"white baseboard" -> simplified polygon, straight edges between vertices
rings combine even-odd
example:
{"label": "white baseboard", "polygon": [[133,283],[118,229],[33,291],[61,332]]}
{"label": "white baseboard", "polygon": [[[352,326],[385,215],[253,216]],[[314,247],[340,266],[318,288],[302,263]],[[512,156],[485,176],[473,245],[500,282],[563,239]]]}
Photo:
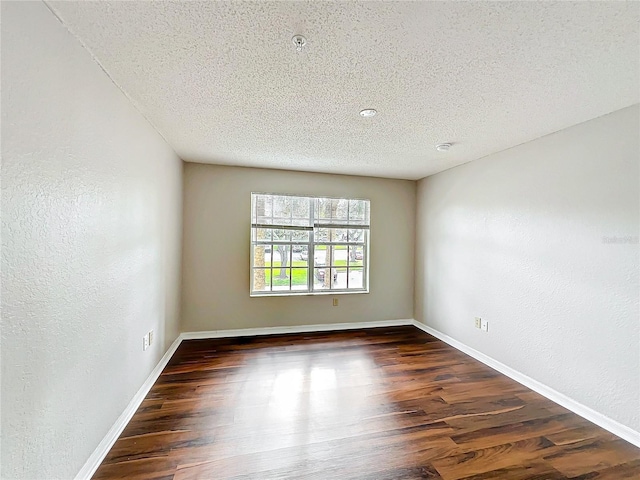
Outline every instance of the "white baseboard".
{"label": "white baseboard", "polygon": [[561,393],[444,334],[430,327],[412,319],[400,319],[394,320],[367,322],[273,327],[195,332],[183,332],[172,344],[128,405],[76,476],[74,480],[89,480],[106,456],[183,340],[284,334],[291,333],[305,333],[412,325],[432,335],[468,355],[588,420],[635,445],[640,447],[640,433],[633,430],[575,401]]}
{"label": "white baseboard", "polygon": [[433,328],[414,320],[413,325],[499,372],[569,410],[640,448],[640,433],[580,403],[528,376],[478,351]]}
{"label": "white baseboard", "polygon": [[414,325],[414,319],[400,319],[398,320],[312,325],[291,326],[242,329],[193,332],[183,332],[172,344],[141,387],[120,416],[89,458],[76,476],[74,480],[89,480],[95,472],[121,434],[183,340],[268,335],[292,333],[302,333],[358,329],[384,327]]}
{"label": "white baseboard", "polygon": [[272,335],[298,333],[307,333],[359,329],[398,326],[414,325],[414,319],[399,319],[397,320],[390,320],[366,322],[342,323],[290,326],[239,329],[190,332],[185,332],[180,336],[184,339],[201,339],[251,336]]}
{"label": "white baseboard", "polygon": [[134,414],[169,361],[177,349],[183,339],[179,336],[172,344],[122,413],[75,477],[75,480],[89,480],[93,475],[131,419]]}

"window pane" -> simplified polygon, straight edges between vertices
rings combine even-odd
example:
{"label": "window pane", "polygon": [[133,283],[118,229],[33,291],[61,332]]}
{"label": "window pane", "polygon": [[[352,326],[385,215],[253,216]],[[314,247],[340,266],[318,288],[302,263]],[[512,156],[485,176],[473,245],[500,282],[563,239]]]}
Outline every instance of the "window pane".
{"label": "window pane", "polygon": [[291,233],[291,237],[292,241],[297,242],[308,242],[309,240],[309,231],[299,230],[292,230]]}
{"label": "window pane", "polygon": [[331,229],[330,236],[332,242],[346,242],[347,240],[347,230],[345,229]]}
{"label": "window pane", "polygon": [[[268,266],[267,267],[271,266],[272,262],[272,258],[273,246],[271,245],[265,245],[263,246],[264,250],[264,258],[265,258],[264,262],[264,266]],[[259,265],[255,265],[255,263],[254,262],[254,266],[261,266]],[[256,246],[257,249],[260,246]]]}
{"label": "window pane", "polygon": [[316,243],[319,242],[325,242],[329,241],[330,235],[330,229],[326,228],[315,228],[314,231],[314,239]]}
{"label": "window pane", "polygon": [[285,267],[289,265],[290,257],[290,245],[274,245],[272,253],[272,262],[271,266],[275,268],[276,267]]}
{"label": "window pane", "polygon": [[295,245],[295,243],[292,247],[293,250],[292,261],[293,262],[292,267],[308,267],[308,245]]}
{"label": "window pane", "polygon": [[273,197],[273,217],[279,219],[287,219],[287,220],[291,218],[291,212],[292,198],[289,196],[285,196],[277,195]]}
{"label": "window pane", "polygon": [[348,234],[348,241],[354,243],[361,243],[365,241],[365,231],[361,229],[349,229]]}
{"label": "window pane", "polygon": [[290,290],[290,284],[291,268],[272,268],[272,290],[277,291]]}
{"label": "window pane", "polygon": [[347,289],[347,268],[332,268],[332,289]]}
{"label": "window pane", "polygon": [[348,247],[343,245],[336,246],[332,246],[331,249],[332,250],[331,255],[331,266],[346,266],[347,262]]}
{"label": "window pane", "polygon": [[252,222],[261,224],[313,226],[312,220],[310,217],[310,204],[312,198],[284,195],[252,194]]}
{"label": "window pane", "polygon": [[349,268],[349,288],[362,289],[364,284],[363,281],[363,268]]}
{"label": "window pane", "polygon": [[348,200],[344,199],[318,198],[316,205],[316,218],[320,224],[342,223],[346,223],[348,219]]}
{"label": "window pane", "polygon": [[262,267],[267,266],[267,263],[270,262],[270,257],[271,245],[253,245],[253,267]]}
{"label": "window pane", "polygon": [[349,201],[346,199],[332,199],[332,214],[334,219],[346,221],[348,218],[348,207]]}
{"label": "window pane", "polygon": [[315,266],[321,266],[330,265],[329,260],[330,262],[330,247],[327,245],[316,245],[315,248],[314,262]]}
{"label": "window pane", "polygon": [[368,225],[369,221],[368,214],[368,207],[369,201],[363,200],[349,200],[349,217],[350,223],[355,224],[361,224]]}
{"label": "window pane", "polygon": [[270,273],[268,269],[258,268],[253,270],[253,280],[252,278],[253,291],[257,292],[270,291]]}
{"label": "window pane", "polygon": [[312,225],[310,217],[310,203],[312,200],[311,198],[303,197],[292,197],[292,224],[295,225],[309,226]]}
{"label": "window pane", "polygon": [[348,262],[350,266],[363,266],[363,260],[364,246],[349,246],[349,257],[348,255],[349,262]]}
{"label": "window pane", "polygon": [[271,241],[272,239],[272,234],[270,229],[254,228],[252,228],[252,241]]}
{"label": "window pane", "polygon": [[307,290],[308,284],[308,268],[293,268],[291,273],[292,277],[292,290]]}
{"label": "window pane", "polygon": [[316,242],[348,242],[348,229],[322,228],[316,228],[314,231],[314,237]]}
{"label": "window pane", "polygon": [[270,195],[254,195],[253,207],[253,221],[257,223],[271,223],[263,221],[266,218],[270,218],[272,215],[272,201]]}
{"label": "window pane", "polygon": [[315,211],[315,215],[317,219],[331,219],[331,199],[327,198],[318,198],[316,201]]}
{"label": "window pane", "polygon": [[291,232],[290,230],[280,229],[274,229],[273,232],[273,240],[276,241],[290,241],[291,239]]}
{"label": "window pane", "polygon": [[314,290],[328,290],[330,287],[330,268],[315,268],[314,275]]}
{"label": "window pane", "polygon": [[271,224],[276,225],[287,225],[285,226],[291,225],[292,219],[289,217],[273,217],[270,222]]}
{"label": "window pane", "polygon": [[309,242],[309,231],[305,230],[275,229],[267,228],[252,228],[252,241],[274,241],[281,242],[286,241],[305,242]]}

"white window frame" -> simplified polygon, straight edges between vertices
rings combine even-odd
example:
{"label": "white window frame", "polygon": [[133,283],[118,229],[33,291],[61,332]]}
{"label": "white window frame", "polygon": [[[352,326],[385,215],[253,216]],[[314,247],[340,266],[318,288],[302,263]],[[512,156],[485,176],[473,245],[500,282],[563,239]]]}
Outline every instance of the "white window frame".
{"label": "white window frame", "polygon": [[[352,294],[369,293],[369,269],[370,233],[370,199],[354,198],[256,192],[251,192],[250,273],[250,297]],[[272,223],[258,223],[255,209],[256,199],[259,196],[305,198],[309,200],[309,220],[308,225],[300,226]],[[316,273],[316,260],[315,253],[317,245],[325,245],[329,248],[336,246],[346,246],[348,252],[350,247],[362,247],[362,267],[349,267],[349,252],[346,266],[336,266],[331,255],[331,265],[322,265],[323,269],[330,274],[329,288],[317,288],[314,281]],[[273,290],[273,272],[278,268],[270,267],[257,267],[253,264],[255,259],[254,248],[258,245],[271,246],[271,259],[277,245],[288,245],[288,268],[290,272],[288,290]],[[321,219],[316,217],[316,210],[321,200],[365,201],[365,221],[360,220],[354,224],[348,215],[346,223],[340,223],[332,219]],[[292,289],[293,271],[293,245],[304,245],[307,249],[307,266],[297,268],[307,268],[307,286],[306,290]],[[357,242],[324,240],[316,242],[315,237],[319,228],[328,229],[363,230],[363,239]],[[309,233],[308,240],[291,240],[287,241],[263,240],[257,240],[257,229],[269,229],[305,231]],[[254,290],[254,270],[261,268],[270,269],[270,289],[266,291]],[[332,269],[346,269],[347,288],[334,288]],[[356,269],[362,268],[362,288],[353,288],[348,286],[351,268]]]}

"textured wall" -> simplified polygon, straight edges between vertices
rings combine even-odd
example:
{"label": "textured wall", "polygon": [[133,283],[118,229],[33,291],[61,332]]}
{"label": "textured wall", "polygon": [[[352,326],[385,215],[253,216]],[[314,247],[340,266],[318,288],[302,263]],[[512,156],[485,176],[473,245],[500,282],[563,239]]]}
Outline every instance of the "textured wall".
{"label": "textured wall", "polygon": [[[634,106],[419,181],[417,214],[415,318],[635,430],[640,431],[639,214],[640,108]],[[489,321],[488,334],[472,326],[476,315]]]}
{"label": "textured wall", "polygon": [[[259,169],[192,164],[186,163],[184,180],[184,231],[182,319],[183,331],[227,329],[366,321],[412,318],[413,304],[415,182]],[[339,307],[332,307],[331,295],[258,298],[250,298],[250,195],[251,191],[369,198],[371,205],[370,294],[339,295]]]}
{"label": "textured wall", "polygon": [[[2,2],[2,441],[1,477],[20,479],[72,479],[153,369],[178,330],[182,168],[181,161],[42,2]],[[154,328],[157,342],[143,353],[142,336]]]}

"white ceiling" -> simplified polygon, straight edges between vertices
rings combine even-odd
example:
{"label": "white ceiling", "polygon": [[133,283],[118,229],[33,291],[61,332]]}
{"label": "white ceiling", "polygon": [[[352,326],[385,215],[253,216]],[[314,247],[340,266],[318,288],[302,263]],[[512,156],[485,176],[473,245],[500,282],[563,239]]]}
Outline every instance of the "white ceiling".
{"label": "white ceiling", "polygon": [[[639,3],[632,2],[317,2],[270,1],[250,2],[47,2],[66,25],[82,41],[118,85],[186,161],[414,179],[420,178],[630,105],[640,101]],[[303,34],[309,42],[303,53],[297,53],[291,41],[293,34]],[[371,107],[380,111],[375,118],[361,118],[358,111]],[[434,145],[441,142],[455,143],[449,153],[436,152]]]}

